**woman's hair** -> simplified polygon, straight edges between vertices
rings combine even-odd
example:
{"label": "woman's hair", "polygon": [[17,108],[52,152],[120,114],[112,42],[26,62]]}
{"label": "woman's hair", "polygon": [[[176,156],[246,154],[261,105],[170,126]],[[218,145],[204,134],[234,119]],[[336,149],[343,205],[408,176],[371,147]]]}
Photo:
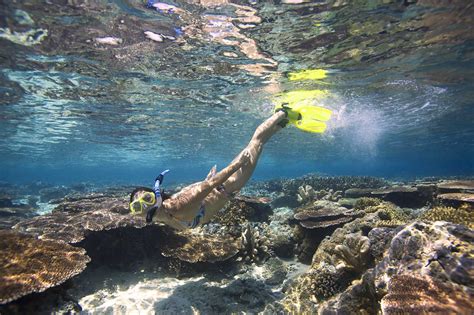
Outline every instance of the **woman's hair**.
{"label": "woman's hair", "polygon": [[[148,187],[137,187],[131,192],[130,197],[130,203],[133,202],[135,194],[140,191],[154,192],[154,190]],[[161,194],[162,198],[163,201],[170,198],[172,196],[167,193],[164,192],[164,190],[161,190]]]}
{"label": "woman's hair", "polygon": [[131,192],[130,199],[130,203],[133,202],[135,194],[140,191],[154,192],[154,190],[148,187],[137,187]]}

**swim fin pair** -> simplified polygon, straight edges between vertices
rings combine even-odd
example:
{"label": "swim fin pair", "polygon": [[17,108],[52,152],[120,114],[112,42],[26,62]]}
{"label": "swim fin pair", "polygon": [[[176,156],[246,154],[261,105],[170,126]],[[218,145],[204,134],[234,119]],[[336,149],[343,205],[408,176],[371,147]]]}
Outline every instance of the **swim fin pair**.
{"label": "swim fin pair", "polygon": [[326,129],[327,126],[325,122],[329,120],[333,111],[322,107],[303,104],[288,105],[287,103],[283,103],[275,106],[275,112],[282,110],[288,114],[287,118],[289,122],[299,129],[307,132],[316,133],[323,133]]}

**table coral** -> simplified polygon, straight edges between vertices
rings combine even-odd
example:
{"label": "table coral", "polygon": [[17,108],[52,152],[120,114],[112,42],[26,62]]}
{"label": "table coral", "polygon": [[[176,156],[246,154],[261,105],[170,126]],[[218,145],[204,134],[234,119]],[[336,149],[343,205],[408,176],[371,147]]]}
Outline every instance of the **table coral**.
{"label": "table coral", "polygon": [[2,248],[2,254],[0,257],[0,304],[4,304],[34,292],[42,292],[49,288],[60,284],[83,271],[90,259],[85,253],[85,249],[74,247],[64,243],[49,241],[39,240],[32,236],[23,234],[17,232],[4,230],[0,232],[0,248]]}

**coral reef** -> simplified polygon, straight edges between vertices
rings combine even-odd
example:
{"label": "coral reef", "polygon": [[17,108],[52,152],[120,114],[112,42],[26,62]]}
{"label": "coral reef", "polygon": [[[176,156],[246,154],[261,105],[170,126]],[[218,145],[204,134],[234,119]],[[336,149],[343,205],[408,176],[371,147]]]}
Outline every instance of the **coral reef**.
{"label": "coral reef", "polygon": [[[377,198],[366,197],[362,197],[358,199],[357,200],[354,205],[354,209],[357,210],[364,210],[369,207],[372,207],[380,205],[382,202],[381,200]],[[375,211],[366,210],[366,212],[373,212]]]}
{"label": "coral reef", "polygon": [[309,185],[304,185],[306,186],[302,186],[298,187],[297,194],[297,201],[301,204],[305,204],[310,202],[315,199],[316,195],[316,193],[313,188]]}
{"label": "coral reef", "polygon": [[472,231],[464,226],[445,222],[425,223],[418,221],[408,225],[397,233],[393,238],[382,262],[377,265],[375,269],[377,289],[382,296],[387,292],[387,280],[395,275],[406,273],[414,276],[418,275],[429,276],[436,280],[474,289],[474,248],[473,244],[474,236]]}
{"label": "coral reef", "polygon": [[356,214],[352,211],[344,207],[340,207],[336,204],[332,204],[331,207],[324,208],[320,208],[316,206],[312,205],[299,208],[295,210],[294,218],[299,221],[301,226],[307,229],[314,229],[331,227],[340,225],[351,221],[355,218]]}
{"label": "coral reef", "polygon": [[370,197],[373,195],[371,194],[374,189],[372,188],[351,188],[344,191],[344,197],[349,198],[353,198]]}
{"label": "coral reef", "polygon": [[468,204],[472,210],[474,207],[474,193],[447,193],[445,194],[441,194],[437,195],[437,201],[445,205],[451,206],[458,207],[463,204]]}
{"label": "coral reef", "polygon": [[206,262],[216,262],[226,260],[236,255],[242,247],[240,240],[230,237],[210,235],[204,235],[194,234],[188,231],[184,231],[168,237],[168,242],[162,250],[162,254],[166,257],[172,257],[189,263]]}
{"label": "coral reef", "polygon": [[293,257],[294,253],[295,245],[295,241],[293,237],[293,228],[290,224],[290,222],[293,218],[293,213],[292,209],[288,208],[277,208],[273,210],[273,214],[270,218],[270,222],[268,226],[269,234],[269,241],[271,248],[275,254],[279,257],[285,258],[289,258]]}
{"label": "coral reef", "polygon": [[377,227],[394,227],[402,225],[408,223],[409,219],[408,215],[404,213],[401,209],[392,204],[388,202],[384,202],[377,206],[369,207],[364,210],[370,212],[376,212],[376,213],[380,220],[376,224]]}
{"label": "coral reef", "polygon": [[112,212],[124,214],[129,214],[128,201],[128,196],[123,195],[119,196],[114,196],[113,194],[105,193],[94,193],[83,196],[73,197],[74,196],[67,197],[61,200],[57,206],[53,210],[53,212],[65,212],[78,213],[86,211],[90,211],[105,210]]}
{"label": "coral reef", "polygon": [[271,246],[270,241],[266,235],[268,230],[268,228],[264,225],[253,225],[248,223],[245,228],[241,236],[241,256],[245,262],[259,262],[267,259],[273,254],[270,247]]}
{"label": "coral reef", "polygon": [[474,191],[474,180],[460,180],[456,181],[445,181],[441,182],[436,185],[439,192],[442,193],[446,193],[465,192]]}
{"label": "coral reef", "polygon": [[445,221],[458,224],[462,224],[474,230],[474,213],[468,204],[465,204],[457,209],[452,207],[440,206],[435,207],[424,212],[419,218],[420,220],[433,221]]}
{"label": "coral reef", "polygon": [[370,246],[368,237],[364,236],[359,232],[357,233],[353,233],[346,235],[344,240],[342,244],[336,246],[334,250],[335,258],[336,269],[343,269],[353,271],[357,273],[361,273],[367,269],[367,266],[370,261],[369,257],[370,253],[369,250]]}
{"label": "coral reef", "polygon": [[310,300],[312,296],[317,301],[324,300],[336,294],[341,291],[343,287],[341,282],[339,281],[340,277],[340,272],[337,270],[338,269],[324,263],[323,265],[305,275],[302,283],[307,283],[306,289],[310,295]]}
{"label": "coral reef", "polygon": [[268,220],[272,212],[272,210],[266,198],[262,198],[239,195],[232,199],[230,203],[225,208],[220,211],[212,218],[211,222],[228,226],[239,225],[249,221],[256,222],[264,222]]}
{"label": "coral reef", "polygon": [[131,216],[127,214],[121,214],[109,211],[105,210],[88,211],[77,213],[57,212],[47,215],[37,217],[23,221],[15,225],[13,228],[19,231],[37,236],[41,239],[49,240],[62,241],[69,243],[77,243],[84,239],[88,233],[95,231],[108,230],[127,226],[140,228],[146,225],[144,218],[137,216]]}
{"label": "coral reef", "polygon": [[384,296],[381,302],[381,307],[383,314],[408,314],[417,313],[426,314],[430,313],[455,314],[470,314],[474,309],[474,304],[471,296],[467,293],[458,287],[454,287],[430,277],[426,276],[407,274],[400,274],[392,276],[388,284],[388,294]]}
{"label": "coral reef", "polygon": [[372,196],[391,202],[401,207],[421,207],[432,201],[432,195],[428,194],[423,190],[410,186],[390,186],[390,187],[382,189],[372,191]]}
{"label": "coral reef", "polygon": [[369,241],[370,245],[370,252],[372,256],[375,260],[375,262],[379,262],[383,259],[385,251],[389,248],[391,240],[392,240],[393,236],[397,233],[399,228],[385,227],[381,227],[379,228],[373,228],[368,234]]}
{"label": "coral reef", "polygon": [[329,235],[337,228],[355,219],[358,214],[346,208],[338,206],[338,204],[324,200],[325,205],[329,204],[331,206],[327,208],[320,208],[315,202],[315,204],[299,208],[295,210],[294,219],[298,221],[299,225],[295,230],[294,235],[295,240],[299,243],[298,250],[298,257],[300,261],[309,263],[318,245],[325,236]]}
{"label": "coral reef", "polygon": [[360,314],[379,314],[379,305],[375,290],[373,283],[373,276],[371,272],[366,272],[361,278],[360,280],[354,280],[349,287],[340,294],[338,294],[320,304],[317,308],[318,314],[351,314],[355,313]]}
{"label": "coral reef", "polygon": [[0,248],[2,248],[2,254],[0,258],[0,305],[9,302],[34,292],[41,292],[49,288],[57,285],[82,272],[90,260],[86,254],[84,249],[75,247],[62,243],[50,241],[37,240],[33,236],[21,234],[17,232],[0,230]]}

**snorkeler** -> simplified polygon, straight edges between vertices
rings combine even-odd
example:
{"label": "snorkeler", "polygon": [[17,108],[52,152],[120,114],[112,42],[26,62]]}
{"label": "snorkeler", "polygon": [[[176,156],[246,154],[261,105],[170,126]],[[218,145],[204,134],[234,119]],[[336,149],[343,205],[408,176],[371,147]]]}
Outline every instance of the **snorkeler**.
{"label": "snorkeler", "polygon": [[153,189],[145,187],[139,187],[132,192],[130,198],[130,207],[131,213],[145,216],[148,223],[155,221],[164,223],[175,229],[193,228],[210,220],[216,212],[223,208],[228,201],[247,183],[255,168],[265,143],[277,132],[290,123],[303,130],[313,132],[323,132],[325,128],[324,122],[311,119],[301,119],[305,112],[311,111],[310,116],[324,121],[330,118],[330,111],[323,108],[310,106],[315,109],[293,108],[281,104],[274,114],[258,127],[246,148],[225,168],[218,173],[215,166],[211,169],[205,180],[189,185],[177,193],[170,196],[162,193],[161,186],[164,176],[168,170],[162,172],[156,179]]}

